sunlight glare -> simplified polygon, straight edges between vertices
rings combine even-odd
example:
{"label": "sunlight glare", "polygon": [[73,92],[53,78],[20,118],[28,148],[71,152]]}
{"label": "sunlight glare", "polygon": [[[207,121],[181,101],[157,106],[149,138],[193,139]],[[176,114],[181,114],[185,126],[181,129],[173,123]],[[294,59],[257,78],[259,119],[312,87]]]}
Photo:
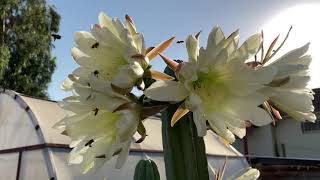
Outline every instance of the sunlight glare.
{"label": "sunlight glare", "polygon": [[278,41],[278,46],[284,38],[287,32],[292,24],[293,28],[288,39],[287,39],[286,43],[280,51],[278,55],[282,55],[291,50],[302,46],[308,42],[311,42],[309,53],[313,58],[310,68],[311,80],[308,86],[312,88],[320,87],[320,35],[319,37],[320,29],[320,23],[319,19],[320,15],[320,4],[319,3],[315,4],[311,4],[295,6],[290,8],[286,9],[273,17],[261,28],[264,32],[265,42],[265,47],[268,47],[274,38],[280,33],[280,38]]}

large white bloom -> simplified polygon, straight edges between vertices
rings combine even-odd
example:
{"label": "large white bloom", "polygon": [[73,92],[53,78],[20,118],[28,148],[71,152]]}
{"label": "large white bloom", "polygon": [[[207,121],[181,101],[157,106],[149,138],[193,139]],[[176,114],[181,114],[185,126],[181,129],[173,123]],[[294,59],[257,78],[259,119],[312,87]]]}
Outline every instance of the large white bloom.
{"label": "large white bloom", "polygon": [[[55,125],[56,127],[64,130],[63,134],[69,136],[72,141],[70,145],[73,149],[70,154],[69,159],[69,164],[82,164],[83,173],[87,173],[90,169],[100,167],[104,162],[117,155],[118,157],[116,168],[120,168],[126,160],[133,134],[136,132],[138,125],[140,116],[139,112],[139,108],[126,97],[117,93],[112,90],[111,83],[100,78],[93,74],[86,74],[82,71],[75,71],[62,85],[63,90],[72,91],[73,95],[64,99],[60,104],[61,107],[73,113],[72,115],[66,117]],[[125,104],[126,108],[118,108]]]}
{"label": "large white bloom", "polygon": [[152,99],[160,101],[185,101],[183,105],[192,112],[199,136],[204,136],[207,130],[206,123],[208,121],[212,129],[217,133],[230,142],[235,140],[234,134],[242,138],[245,134],[245,121],[249,120],[255,125],[259,126],[269,124],[272,120],[269,115],[262,109],[257,107],[266,100],[266,97],[256,91],[262,88],[272,80],[275,70],[268,68],[253,70],[245,65],[245,61],[258,52],[262,39],[260,34],[253,35],[238,48],[238,42],[239,38],[238,31],[234,32],[226,39],[219,27],[214,27],[209,36],[206,49],[202,48],[199,51],[198,44],[198,39],[190,35],[186,41],[189,58],[189,62],[183,63],[177,74],[179,81],[158,81],[153,84],[145,91],[145,95]]}
{"label": "large white bloom", "polygon": [[269,101],[271,105],[277,108],[286,113],[290,116],[299,121],[306,121],[306,120],[314,122],[316,118],[315,114],[313,114],[314,108],[312,101],[314,99],[312,90],[306,87],[310,80],[309,71],[309,66],[312,59],[310,55],[305,55],[309,47],[309,43],[301,47],[291,51],[271,63],[265,65],[261,68],[277,68],[278,71],[271,83],[261,90],[262,93],[270,97]]}
{"label": "large white bloom", "polygon": [[91,72],[94,72],[106,80],[111,80],[112,84],[123,89],[129,89],[136,85],[143,83],[142,80],[144,73],[149,67],[149,60],[153,59],[157,54],[167,48],[171,42],[172,38],[164,42],[152,50],[145,48],[145,44],[143,34],[137,32],[132,20],[129,16],[126,16],[127,26],[123,25],[118,18],[112,19],[104,13],[100,13],[99,18],[99,24],[93,25],[90,32],[81,31],[75,33],[75,39],[76,47],[72,48],[72,55],[76,63],[80,65],[80,69],[85,69]]}

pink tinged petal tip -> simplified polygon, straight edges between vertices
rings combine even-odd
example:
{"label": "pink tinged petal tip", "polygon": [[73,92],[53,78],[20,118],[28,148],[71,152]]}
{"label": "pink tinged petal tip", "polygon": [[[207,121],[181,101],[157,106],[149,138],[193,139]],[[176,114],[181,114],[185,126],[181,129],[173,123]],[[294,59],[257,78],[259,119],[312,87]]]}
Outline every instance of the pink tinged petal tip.
{"label": "pink tinged petal tip", "polygon": [[158,54],[164,52],[172,43],[175,37],[173,37],[161,43],[146,54],[146,55],[149,59],[150,60],[154,59]]}
{"label": "pink tinged petal tip", "polygon": [[159,53],[160,56],[170,69],[172,69],[175,73],[178,69],[179,63],[176,62],[163,55]]}

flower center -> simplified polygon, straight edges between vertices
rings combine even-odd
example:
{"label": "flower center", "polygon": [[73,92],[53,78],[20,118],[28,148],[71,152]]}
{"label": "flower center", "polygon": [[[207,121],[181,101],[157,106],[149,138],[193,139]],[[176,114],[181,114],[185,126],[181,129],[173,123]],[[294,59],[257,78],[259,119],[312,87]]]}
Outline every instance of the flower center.
{"label": "flower center", "polygon": [[192,85],[195,92],[202,100],[204,107],[206,111],[214,111],[221,106],[225,99],[227,94],[227,90],[224,84],[222,76],[219,72],[215,70],[212,70],[207,73],[203,72],[198,72],[197,75],[197,80],[192,82]]}

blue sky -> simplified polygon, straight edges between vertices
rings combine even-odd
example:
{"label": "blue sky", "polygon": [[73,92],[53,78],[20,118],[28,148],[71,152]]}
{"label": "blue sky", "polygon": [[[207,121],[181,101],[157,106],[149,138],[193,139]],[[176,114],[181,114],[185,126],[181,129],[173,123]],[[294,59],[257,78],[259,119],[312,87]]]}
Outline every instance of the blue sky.
{"label": "blue sky", "polygon": [[[97,19],[99,12],[103,11],[112,17],[119,17],[122,21],[127,13],[133,18],[138,30],[144,34],[147,46],[153,46],[170,37],[175,36],[177,40],[184,40],[190,34],[202,30],[201,39],[201,45],[205,45],[207,36],[213,26],[220,25],[227,36],[236,29],[240,28],[241,41],[253,34],[259,32],[273,17],[291,7],[312,3],[315,4],[317,0],[309,0],[304,1],[298,0],[271,0],[267,1],[261,0],[223,0],[219,1],[211,0],[178,0],[174,1],[166,0],[159,0],[155,1],[149,0],[140,0],[132,1],[117,0],[113,1],[109,0],[48,0],[48,3],[55,5],[62,18],[59,32],[62,36],[61,40],[55,42],[56,47],[52,52],[57,58],[57,68],[53,76],[52,82],[49,88],[50,99],[59,100],[68,95],[59,89],[59,85],[68,74],[74,70],[77,66],[70,55],[70,49],[74,46],[73,37],[74,32],[81,30],[89,31],[91,25],[97,23]],[[186,59],[186,52],[183,44],[174,44],[164,53],[174,59]],[[153,64],[155,68],[159,70],[163,69],[164,65],[160,59],[156,59]],[[301,12],[301,16],[305,15]]]}

